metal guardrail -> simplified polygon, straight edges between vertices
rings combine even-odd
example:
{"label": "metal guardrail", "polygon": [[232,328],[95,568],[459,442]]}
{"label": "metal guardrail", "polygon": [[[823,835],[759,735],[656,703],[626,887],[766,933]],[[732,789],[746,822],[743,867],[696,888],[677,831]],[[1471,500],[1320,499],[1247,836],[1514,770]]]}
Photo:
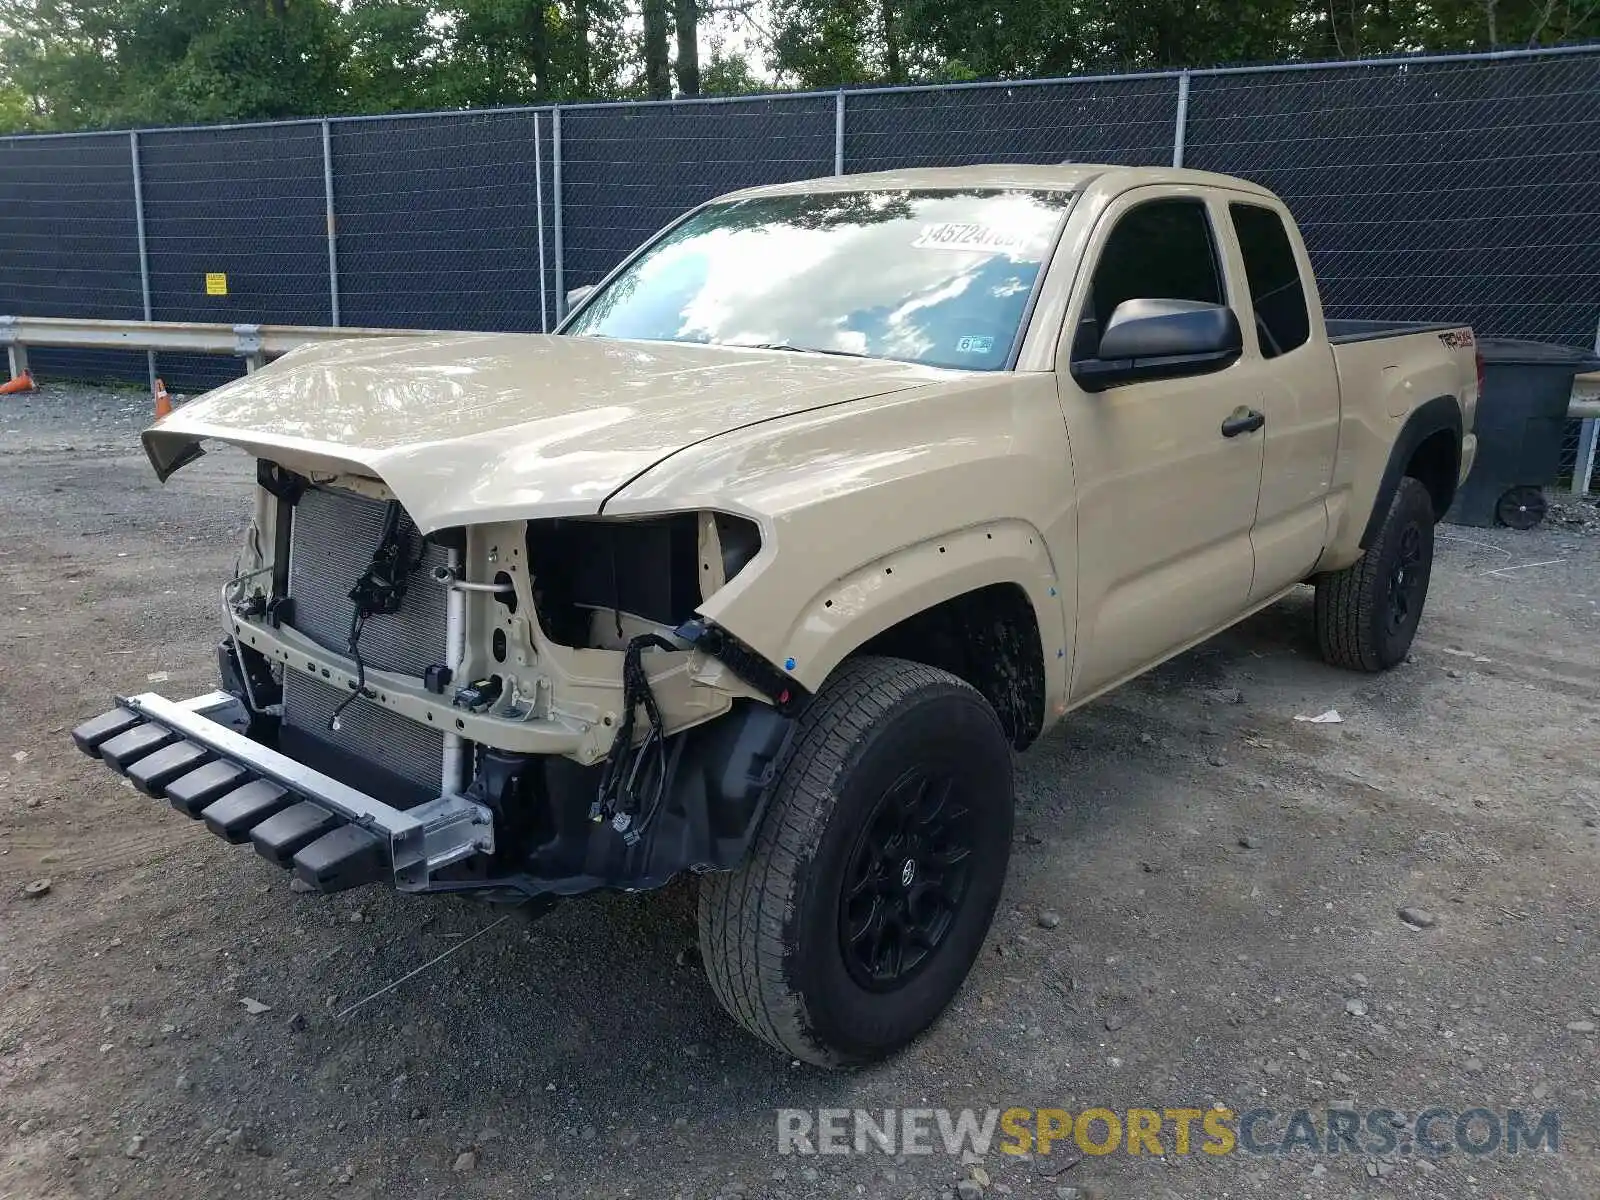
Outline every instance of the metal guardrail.
{"label": "metal guardrail", "polygon": [[438,336],[452,331],[366,327],[341,327],[79,319],[0,315],[0,343],[7,351],[12,378],[28,369],[28,347],[180,352],[236,356],[244,360],[247,371],[255,371],[267,360],[304,345],[373,337]]}

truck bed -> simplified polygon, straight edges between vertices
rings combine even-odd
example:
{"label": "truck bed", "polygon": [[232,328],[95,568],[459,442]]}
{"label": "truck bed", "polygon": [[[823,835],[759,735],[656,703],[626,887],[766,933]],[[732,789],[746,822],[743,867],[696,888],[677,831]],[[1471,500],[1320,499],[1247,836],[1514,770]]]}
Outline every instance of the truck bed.
{"label": "truck bed", "polygon": [[1395,337],[1424,332],[1440,332],[1463,327],[1459,324],[1415,322],[1394,322],[1370,320],[1326,320],[1325,324],[1330,343],[1337,345]]}

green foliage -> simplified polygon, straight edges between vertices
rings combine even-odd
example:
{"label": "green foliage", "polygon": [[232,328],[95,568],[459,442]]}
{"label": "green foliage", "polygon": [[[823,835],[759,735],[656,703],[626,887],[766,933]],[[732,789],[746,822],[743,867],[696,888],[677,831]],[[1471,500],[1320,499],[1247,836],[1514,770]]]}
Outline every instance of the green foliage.
{"label": "green foliage", "polygon": [[13,131],[30,130],[38,127],[38,118],[32,107],[28,96],[22,89],[11,83],[0,82],[0,131]]}
{"label": "green foliage", "polygon": [[770,82],[757,76],[744,56],[714,42],[711,48],[710,57],[701,63],[701,93],[707,95],[734,95],[749,94],[770,90]]}
{"label": "green foliage", "polygon": [[[1023,77],[1103,70],[1341,57],[1443,49],[1479,49],[1600,38],[1600,4],[1588,0],[0,0],[0,130],[107,127],[482,106],[666,94],[672,85],[706,94],[748,93],[778,86],[825,87],[865,83]],[[748,47],[763,60],[759,74],[744,53]],[[725,34],[739,31],[739,50],[729,49]],[[669,62],[669,25],[678,50]],[[640,36],[648,8],[650,38]]]}
{"label": "green foliage", "polygon": [[1591,0],[774,0],[768,65],[782,83],[803,88],[888,80],[883,51],[885,27],[902,32],[901,58],[908,78],[927,80],[1039,77],[1096,71],[1332,58],[1431,50],[1485,49],[1600,37],[1600,5]]}
{"label": "green foliage", "polygon": [[49,125],[64,127],[274,118],[315,112],[337,95],[346,51],[336,5],[327,0],[0,0],[0,29],[11,31],[0,46],[0,62],[8,75],[31,94]]}

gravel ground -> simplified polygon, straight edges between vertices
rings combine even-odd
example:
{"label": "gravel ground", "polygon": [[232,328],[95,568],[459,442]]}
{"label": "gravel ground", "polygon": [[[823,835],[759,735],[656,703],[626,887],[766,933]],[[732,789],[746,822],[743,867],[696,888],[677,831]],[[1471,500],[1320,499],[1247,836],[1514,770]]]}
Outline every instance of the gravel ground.
{"label": "gravel ground", "polygon": [[[139,394],[56,388],[0,403],[0,1141],[0,1196],[677,1196],[1021,1196],[1590,1197],[1600,1194],[1597,903],[1600,889],[1600,512],[1568,504],[1532,533],[1443,527],[1428,615],[1411,662],[1380,679],[1340,673],[1316,661],[1306,591],[1080,712],[1019,760],[1019,818],[1008,888],[983,957],[951,1011],[927,1037],[885,1066],[838,1076],[790,1064],[739,1032],[716,1006],[694,956],[692,888],[571,903],[533,924],[518,915],[346,1017],[341,1012],[499,919],[495,910],[369,889],[332,898],[294,893],[282,872],[140,796],[72,749],[66,733],[121,689],[189,694],[212,686],[218,588],[233,560],[247,495],[249,461],[220,451],[158,486],[136,444],[149,402]],[[1412,1155],[1095,1157],[779,1156],[775,1108],[1205,1106],[1227,1106],[1559,1109],[1561,1152],[1423,1161]],[[1397,917],[1402,905],[1426,909],[1435,923],[1419,931]],[[1295,722],[1336,707],[1342,724]]]}

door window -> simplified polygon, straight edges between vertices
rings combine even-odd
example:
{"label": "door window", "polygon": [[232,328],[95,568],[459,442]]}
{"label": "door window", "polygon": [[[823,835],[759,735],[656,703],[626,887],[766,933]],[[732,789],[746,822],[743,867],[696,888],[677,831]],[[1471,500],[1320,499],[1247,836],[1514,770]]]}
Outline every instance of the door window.
{"label": "door window", "polygon": [[1101,332],[1118,305],[1129,299],[1178,299],[1224,304],[1225,298],[1214,238],[1204,204],[1186,197],[1148,201],[1123,215],[1107,239],[1092,278],[1090,293],[1074,338],[1074,360],[1096,356]]}

